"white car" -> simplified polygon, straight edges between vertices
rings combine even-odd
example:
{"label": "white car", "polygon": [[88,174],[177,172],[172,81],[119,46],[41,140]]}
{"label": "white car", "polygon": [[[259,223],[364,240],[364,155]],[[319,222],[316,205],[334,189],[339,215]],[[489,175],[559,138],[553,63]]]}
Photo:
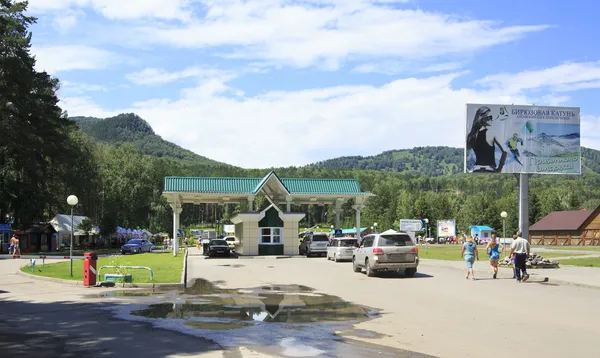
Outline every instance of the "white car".
{"label": "white car", "polygon": [[227,243],[228,247],[233,250],[235,250],[235,246],[239,243],[235,237],[233,236],[227,236],[223,238]]}

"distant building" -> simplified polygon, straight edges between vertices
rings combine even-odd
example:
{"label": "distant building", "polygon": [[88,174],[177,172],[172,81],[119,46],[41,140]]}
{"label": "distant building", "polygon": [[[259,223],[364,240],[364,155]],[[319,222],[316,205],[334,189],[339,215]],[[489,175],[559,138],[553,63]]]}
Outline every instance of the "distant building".
{"label": "distant building", "polygon": [[529,239],[532,245],[600,245],[600,206],[594,210],[556,211],[550,213],[529,228]]}
{"label": "distant building", "polygon": [[470,225],[471,232],[471,236],[475,237],[477,234],[478,238],[479,236],[480,242],[487,242],[491,239],[491,235],[494,230],[494,229],[488,226],[475,225],[471,226]]}

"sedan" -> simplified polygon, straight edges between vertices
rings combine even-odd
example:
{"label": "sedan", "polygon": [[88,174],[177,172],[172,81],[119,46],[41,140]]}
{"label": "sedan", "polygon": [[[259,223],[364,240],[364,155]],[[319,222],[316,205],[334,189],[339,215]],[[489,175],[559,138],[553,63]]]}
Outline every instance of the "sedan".
{"label": "sedan", "polygon": [[231,250],[226,240],[222,239],[214,239],[210,241],[208,249],[208,256],[210,257],[222,255],[220,256],[230,256],[231,252]]}
{"label": "sedan", "polygon": [[147,252],[152,252],[153,245],[150,241],[143,239],[131,239],[126,244],[121,247],[122,254],[131,253],[133,254]]}

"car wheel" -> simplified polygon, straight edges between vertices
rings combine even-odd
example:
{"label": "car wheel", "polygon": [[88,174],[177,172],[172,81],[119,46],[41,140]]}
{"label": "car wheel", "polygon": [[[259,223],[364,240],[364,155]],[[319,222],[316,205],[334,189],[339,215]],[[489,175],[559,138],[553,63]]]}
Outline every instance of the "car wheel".
{"label": "car wheel", "polygon": [[417,268],[409,268],[405,269],[405,275],[408,277],[412,277],[416,274],[417,270]]}
{"label": "car wheel", "polygon": [[366,258],[365,263],[366,275],[369,277],[374,277],[375,275],[375,271],[371,269],[368,258],[367,260]]}
{"label": "car wheel", "polygon": [[352,260],[353,266],[353,271],[357,273],[359,273],[363,270],[358,266],[357,260],[356,262],[355,258],[354,256]]}

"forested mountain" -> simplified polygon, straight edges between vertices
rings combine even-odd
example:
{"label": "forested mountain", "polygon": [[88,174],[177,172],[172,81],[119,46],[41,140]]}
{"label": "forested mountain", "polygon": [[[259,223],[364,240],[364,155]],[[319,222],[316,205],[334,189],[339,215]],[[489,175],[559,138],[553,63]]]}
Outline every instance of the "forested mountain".
{"label": "forested mountain", "polygon": [[163,139],[155,133],[150,125],[143,119],[132,113],[120,114],[114,117],[103,119],[91,117],[70,117],[70,119],[76,122],[83,131],[85,133],[98,141],[109,144],[116,144],[131,143],[136,149],[142,153],[161,158],[162,157],[176,159],[194,163],[195,164],[208,164],[217,165],[221,163],[202,156]]}
{"label": "forested mountain", "polygon": [[361,156],[353,156],[341,157],[327,160],[310,165],[312,168],[343,170],[379,170],[399,172],[406,172],[412,174],[418,174],[432,176],[455,174],[463,171],[463,161],[464,149],[445,147],[416,147],[412,149],[404,149],[387,151],[377,155],[365,157]]}
{"label": "forested mountain", "polygon": [[[310,165],[311,168],[335,170],[375,170],[397,172],[401,172],[418,175],[435,176],[463,173],[464,149],[440,146],[438,147],[416,147],[412,149],[390,150],[374,156],[347,156],[330,159]],[[600,151],[582,147],[582,157],[583,171],[590,170],[600,174]]]}

